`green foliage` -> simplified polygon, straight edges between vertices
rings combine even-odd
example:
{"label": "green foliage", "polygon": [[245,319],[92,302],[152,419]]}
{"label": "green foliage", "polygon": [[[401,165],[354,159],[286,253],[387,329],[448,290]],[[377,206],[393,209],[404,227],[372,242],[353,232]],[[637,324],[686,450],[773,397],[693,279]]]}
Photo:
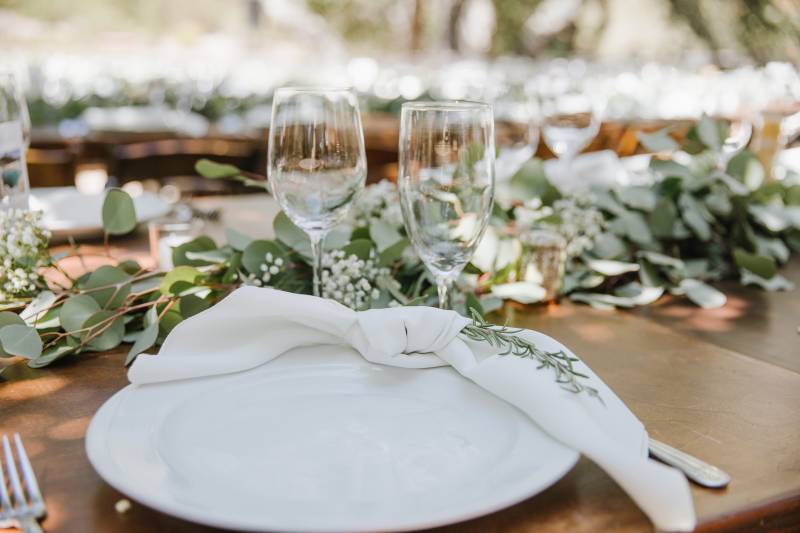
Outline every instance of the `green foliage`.
{"label": "green foliage", "polygon": [[102,206],[102,220],[104,231],[110,235],[122,235],[131,232],[136,226],[136,217],[134,205],[132,198],[124,191],[120,189],[111,189],[107,193]]}

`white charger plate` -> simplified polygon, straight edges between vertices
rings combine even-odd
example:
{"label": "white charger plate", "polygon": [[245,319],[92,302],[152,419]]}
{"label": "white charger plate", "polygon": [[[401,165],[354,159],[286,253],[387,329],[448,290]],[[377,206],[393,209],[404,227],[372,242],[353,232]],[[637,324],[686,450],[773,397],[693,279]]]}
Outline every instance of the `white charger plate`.
{"label": "white charger plate", "polygon": [[406,369],[370,364],[349,348],[327,346],[296,349],[255,370],[224,376],[125,388],[106,402],[93,418],[86,437],[87,454],[96,471],[113,487],[144,504],[171,515],[212,526],[251,531],[267,530],[324,532],[420,529],[465,520],[510,506],[549,487],[575,465],[579,455],[546,435],[523,413],[475,385],[450,368]]}
{"label": "white charger plate", "polygon": [[[91,194],[83,194],[73,187],[32,188],[30,201],[31,209],[43,212],[42,224],[52,232],[54,239],[65,239],[70,236],[74,238],[84,238],[102,235],[102,207],[106,192]],[[170,204],[154,194],[147,191],[133,198],[137,221],[142,223],[168,214],[171,208]]]}

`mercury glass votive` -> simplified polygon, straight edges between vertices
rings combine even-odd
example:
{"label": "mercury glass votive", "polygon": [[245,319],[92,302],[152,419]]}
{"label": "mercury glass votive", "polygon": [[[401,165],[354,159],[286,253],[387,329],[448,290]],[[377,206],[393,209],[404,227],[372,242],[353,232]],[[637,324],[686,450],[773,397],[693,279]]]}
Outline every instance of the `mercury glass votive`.
{"label": "mercury glass votive", "polygon": [[534,283],[542,287],[545,291],[543,301],[548,302],[556,300],[563,281],[566,256],[566,240],[562,235],[555,231],[547,229],[533,229],[521,233],[519,237],[522,248],[520,267],[521,280],[527,282]]}

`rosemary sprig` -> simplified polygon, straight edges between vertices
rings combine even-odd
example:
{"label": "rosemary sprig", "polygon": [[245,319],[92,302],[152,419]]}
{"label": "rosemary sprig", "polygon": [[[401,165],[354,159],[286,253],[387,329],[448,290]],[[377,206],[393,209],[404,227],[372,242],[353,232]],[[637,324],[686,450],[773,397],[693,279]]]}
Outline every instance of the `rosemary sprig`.
{"label": "rosemary sprig", "polygon": [[604,403],[597,389],[583,383],[578,379],[588,379],[588,376],[577,371],[572,365],[579,359],[570,356],[562,350],[555,352],[550,352],[539,349],[536,345],[517,334],[524,330],[510,328],[489,323],[474,308],[470,308],[472,323],[462,328],[462,333],[469,339],[482,342],[486,342],[493,346],[505,350],[498,355],[512,355],[523,358],[537,359],[539,365],[536,369],[552,368],[555,373],[556,381],[565,390],[576,393],[585,393]]}

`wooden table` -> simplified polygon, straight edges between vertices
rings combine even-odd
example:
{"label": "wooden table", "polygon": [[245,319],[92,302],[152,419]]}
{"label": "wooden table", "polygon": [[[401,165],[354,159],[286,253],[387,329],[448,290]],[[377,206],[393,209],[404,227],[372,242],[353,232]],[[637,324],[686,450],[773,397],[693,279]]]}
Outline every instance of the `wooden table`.
{"label": "wooden table", "polygon": [[[800,531],[800,292],[772,293],[730,285],[728,306],[705,311],[676,300],[633,311],[604,312],[566,302],[545,307],[506,306],[505,311],[513,324],[542,331],[561,340],[580,355],[613,388],[657,438],[714,463],[731,473],[733,480],[727,490],[717,491],[692,487],[700,531]],[[160,514],[134,502],[131,511],[119,515],[113,505],[123,497],[99,478],[87,461],[83,441],[88,422],[102,403],[127,383],[122,365],[125,349],[108,353],[83,356],[80,362],[63,364],[35,372],[9,368],[0,379],[0,433],[18,431],[23,435],[48,503],[49,515],[43,525],[50,532],[150,532],[217,531]],[[653,527],[624,492],[598,467],[583,458],[569,474],[545,492],[505,510],[435,531],[493,532],[574,531],[650,531]],[[230,200],[205,199],[206,206],[225,205],[222,223],[250,233],[268,225],[269,209],[258,196]],[[118,243],[118,253],[141,255],[147,246],[140,236]],[[800,286],[800,261],[794,260],[783,273]]]}

